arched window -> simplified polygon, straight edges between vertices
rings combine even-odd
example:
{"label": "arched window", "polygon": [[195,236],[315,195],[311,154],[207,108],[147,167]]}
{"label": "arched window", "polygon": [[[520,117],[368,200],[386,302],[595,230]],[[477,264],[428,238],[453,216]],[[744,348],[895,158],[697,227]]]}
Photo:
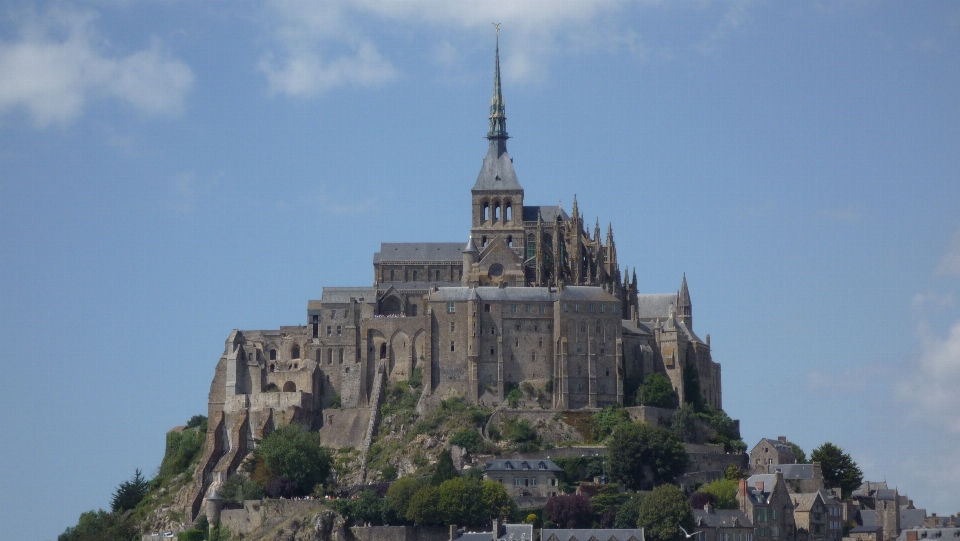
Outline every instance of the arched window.
{"label": "arched window", "polygon": [[508,246],[512,247],[513,245],[513,240],[512,235],[508,235],[507,238],[507,242]]}
{"label": "arched window", "polygon": [[417,270],[413,270],[412,273],[412,281],[414,281],[414,282],[418,281],[418,272]]}
{"label": "arched window", "polygon": [[379,358],[381,359],[385,359],[386,355],[387,347],[385,343],[382,343],[380,347],[380,353]]}
{"label": "arched window", "polygon": [[290,381],[289,381],[284,384],[283,388],[283,392],[296,392],[296,386],[294,382]]}
{"label": "arched window", "polygon": [[315,351],[315,360],[317,364],[320,364],[322,361],[321,349],[320,351],[319,349]]}
{"label": "arched window", "polygon": [[392,269],[390,271],[390,281],[394,281],[395,279],[395,271],[396,270]]}
{"label": "arched window", "polygon": [[512,204],[509,199],[508,201],[507,199],[505,206],[505,220],[508,222],[512,221]]}
{"label": "arched window", "polygon": [[501,206],[499,202],[494,203],[494,217],[493,215],[494,222],[499,221],[501,218]]}
{"label": "arched window", "polygon": [[440,282],[440,270],[435,270],[434,273],[434,281]]}
{"label": "arched window", "polygon": [[277,356],[277,352],[276,349],[271,349],[269,353],[269,359],[272,360],[276,360]]}
{"label": "arched window", "polygon": [[300,357],[300,349],[298,345],[295,345],[291,347],[290,354],[290,358],[293,359],[299,359]]}
{"label": "arched window", "polygon": [[489,203],[485,201],[483,204],[483,221],[485,222],[489,221],[490,217],[490,212]]}
{"label": "arched window", "polygon": [[275,364],[270,363],[269,370],[270,372],[274,372],[275,370]]}
{"label": "arched window", "polygon": [[328,365],[332,365],[333,349],[332,351],[332,348],[327,351],[327,359]]}
{"label": "arched window", "polygon": [[344,350],[345,349],[341,348],[339,350],[339,364],[342,364],[344,359]]}
{"label": "arched window", "polygon": [[482,236],[481,239],[481,247],[485,247],[487,243],[487,238],[486,236]]}

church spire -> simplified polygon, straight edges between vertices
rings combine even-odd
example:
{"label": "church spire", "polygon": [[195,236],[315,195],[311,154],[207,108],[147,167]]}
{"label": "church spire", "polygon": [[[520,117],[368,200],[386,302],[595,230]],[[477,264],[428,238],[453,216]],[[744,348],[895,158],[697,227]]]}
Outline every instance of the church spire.
{"label": "church spire", "polygon": [[505,123],[506,119],[504,102],[501,90],[501,83],[499,57],[499,23],[494,23],[496,30],[496,43],[495,64],[494,85],[490,108],[490,129],[487,135],[488,140],[508,138]]}
{"label": "church spire", "polygon": [[677,304],[678,314],[681,318],[688,328],[692,330],[692,305],[685,275],[684,272],[681,288],[678,294]]}

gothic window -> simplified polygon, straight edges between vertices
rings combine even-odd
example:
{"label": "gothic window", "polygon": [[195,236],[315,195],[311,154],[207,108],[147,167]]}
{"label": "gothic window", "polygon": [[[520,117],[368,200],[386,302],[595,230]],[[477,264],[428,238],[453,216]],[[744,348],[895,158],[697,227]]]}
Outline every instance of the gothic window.
{"label": "gothic window", "polygon": [[505,220],[509,223],[512,219],[512,204],[509,199],[506,201],[505,210]]}
{"label": "gothic window", "polygon": [[501,207],[499,202],[494,203],[494,222],[500,221],[501,217]]}
{"label": "gothic window", "polygon": [[277,352],[276,349],[271,349],[269,353],[269,359],[272,360],[276,360],[277,356]]}
{"label": "gothic window", "polygon": [[328,365],[332,365],[333,351],[334,350],[330,349],[327,352],[327,359]]}
{"label": "gothic window", "polygon": [[340,348],[338,352],[339,362],[339,364],[343,364],[344,358],[344,349],[342,348]]}
{"label": "gothic window", "polygon": [[508,246],[512,247],[513,245],[513,240],[512,235],[508,235],[507,238],[507,242]]}
{"label": "gothic window", "polygon": [[489,221],[490,215],[489,203],[484,201],[483,206],[483,221],[485,222]]}
{"label": "gothic window", "polygon": [[504,267],[498,263],[494,263],[496,264],[491,265],[488,271],[488,275],[492,278],[496,278],[502,276],[504,271]]}
{"label": "gothic window", "polygon": [[436,270],[434,271],[435,277],[434,275],[434,280],[438,282],[440,281],[440,270]]}
{"label": "gothic window", "polygon": [[293,359],[299,359],[300,357],[300,350],[299,346],[295,345],[291,348],[290,358]]}

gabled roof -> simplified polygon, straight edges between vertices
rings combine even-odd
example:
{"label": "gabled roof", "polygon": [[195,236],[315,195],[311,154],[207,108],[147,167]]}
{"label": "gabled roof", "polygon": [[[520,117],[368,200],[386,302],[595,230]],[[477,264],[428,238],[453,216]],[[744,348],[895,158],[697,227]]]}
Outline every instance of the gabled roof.
{"label": "gabled roof", "polygon": [[667,318],[670,314],[670,307],[675,306],[676,300],[676,294],[640,294],[638,297],[638,315],[641,320],[650,320],[660,318]]}
{"label": "gabled roof", "polygon": [[784,479],[799,480],[814,479],[814,464],[774,464],[768,466],[768,473],[773,473],[779,470],[783,475]]}
{"label": "gabled roof", "polygon": [[554,539],[557,541],[588,541],[592,540],[599,541],[644,541],[644,533],[642,528],[635,529],[542,529],[541,541],[550,541]]}
{"label": "gabled roof", "polygon": [[561,471],[563,470],[549,459],[515,459],[511,460],[495,460],[486,462],[485,469],[486,472],[546,471],[552,472]]}
{"label": "gabled roof", "polygon": [[924,526],[924,521],[927,515],[926,509],[923,508],[919,509],[900,509],[900,522],[901,529],[918,528]]}
{"label": "gabled roof", "polygon": [[367,302],[374,302],[376,299],[376,289],[372,287],[323,287],[322,291],[321,300],[322,304],[345,304],[350,302],[350,298],[356,298],[358,302],[362,301]]}
{"label": "gabled roof", "polygon": [[748,517],[740,510],[727,510],[713,509],[709,512],[703,509],[693,509],[694,520],[698,527],[723,528],[752,528],[752,523]]}
{"label": "gabled roof", "polygon": [[384,262],[412,262],[425,261],[462,262],[463,245],[458,242],[451,243],[447,242],[420,242],[418,243],[381,243],[380,251],[374,254],[373,264]]}
{"label": "gabled roof", "polygon": [[528,222],[535,222],[537,219],[538,210],[545,223],[553,222],[555,218],[559,213],[561,221],[569,221],[570,217],[558,204],[553,206],[523,206],[523,221]]}

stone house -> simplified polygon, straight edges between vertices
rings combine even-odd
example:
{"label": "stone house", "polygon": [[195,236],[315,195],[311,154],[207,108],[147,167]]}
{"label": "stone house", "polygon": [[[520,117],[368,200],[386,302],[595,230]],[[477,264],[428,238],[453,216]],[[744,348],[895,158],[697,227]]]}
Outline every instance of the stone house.
{"label": "stone house", "polygon": [[840,541],[843,531],[843,522],[841,505],[831,492],[822,490],[810,493],[796,493],[792,495],[794,507],[794,518],[797,530],[797,538],[806,541]]}
{"label": "stone house", "polygon": [[843,538],[859,541],[883,541],[884,537],[882,527],[878,525],[860,525],[851,529],[847,537]]}
{"label": "stone house", "polygon": [[773,474],[759,474],[740,481],[737,496],[739,508],[754,524],[756,541],[792,541],[796,539],[796,525],[793,512],[794,505],[781,473],[777,472]]}
{"label": "stone house", "polygon": [[797,459],[785,436],[780,436],[775,440],[764,438],[749,452],[751,472],[757,474],[763,474],[770,473],[769,466],[773,465],[796,464]]}
{"label": "stone house", "polygon": [[642,528],[635,529],[541,529],[541,541],[645,541],[644,532]]}
{"label": "stone house", "polygon": [[781,472],[789,490],[795,493],[812,493],[826,488],[824,482],[822,472],[822,466],[818,463],[811,464],[772,464],[767,466],[767,473]]}
{"label": "stone house", "polygon": [[694,509],[693,514],[697,532],[702,532],[701,537],[697,537],[698,541],[754,541],[754,529],[752,521],[742,510],[726,510],[716,509],[708,503],[703,509]]}
{"label": "stone house", "polygon": [[[549,459],[512,459],[510,460],[494,460],[486,463],[484,471],[484,479],[501,483],[518,504],[535,502],[534,500],[542,501],[544,505],[547,499],[559,494],[559,485],[556,474],[563,470]],[[531,507],[535,505],[525,505],[521,507]]]}

